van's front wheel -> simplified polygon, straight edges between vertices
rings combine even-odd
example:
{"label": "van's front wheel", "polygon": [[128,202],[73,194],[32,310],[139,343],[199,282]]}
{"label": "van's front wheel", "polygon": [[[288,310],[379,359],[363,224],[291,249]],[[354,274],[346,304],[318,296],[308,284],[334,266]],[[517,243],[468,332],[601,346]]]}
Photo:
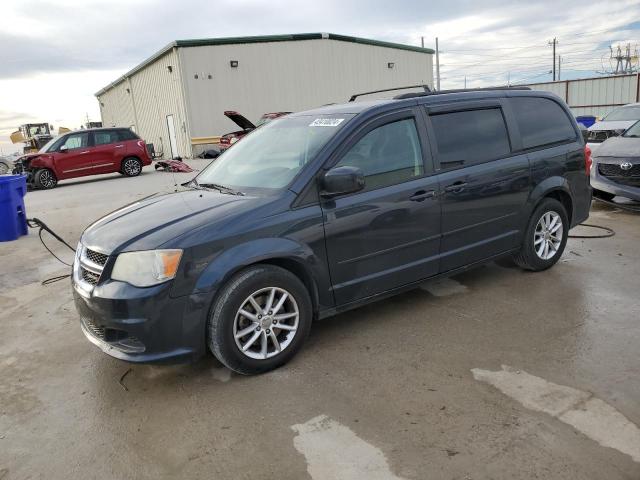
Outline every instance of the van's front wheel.
{"label": "van's front wheel", "polygon": [[208,344],[213,354],[226,366],[236,372],[243,374],[257,374],[277,368],[291,359],[301,347],[310,329],[312,316],[312,309],[309,294],[303,283],[289,271],[272,265],[258,265],[240,272],[227,283],[216,300],[209,318],[208,329]]}
{"label": "van's front wheel", "polygon": [[541,271],[549,268],[557,262],[563,253],[567,241],[569,226],[568,217],[564,206],[558,201],[552,198],[545,198],[535,210],[526,229],[522,246],[520,251],[514,258],[516,263],[522,268],[533,271]]}

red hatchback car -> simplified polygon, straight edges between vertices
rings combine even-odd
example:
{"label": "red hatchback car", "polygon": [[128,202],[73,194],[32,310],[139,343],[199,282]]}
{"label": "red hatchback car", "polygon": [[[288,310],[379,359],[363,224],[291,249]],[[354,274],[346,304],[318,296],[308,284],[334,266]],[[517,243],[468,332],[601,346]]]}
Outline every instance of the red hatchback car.
{"label": "red hatchback car", "polygon": [[20,157],[15,163],[14,174],[26,174],[28,183],[38,188],[47,189],[55,187],[58,181],[85,176],[118,172],[123,175],[133,177],[140,174],[143,167],[152,164],[145,142],[128,128],[98,128],[71,132],[52,139],[37,152]]}

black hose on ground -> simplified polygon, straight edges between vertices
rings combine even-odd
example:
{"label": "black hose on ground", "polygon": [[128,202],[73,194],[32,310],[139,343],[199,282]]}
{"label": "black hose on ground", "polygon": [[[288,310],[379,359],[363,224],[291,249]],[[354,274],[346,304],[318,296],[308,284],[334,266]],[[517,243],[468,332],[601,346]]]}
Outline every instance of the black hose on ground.
{"label": "black hose on ground", "polygon": [[[36,217],[31,219],[27,219],[27,225],[31,228],[38,228],[38,236],[42,244],[49,253],[61,263],[72,268],[72,265],[59,258],[49,247],[45,242],[42,236],[43,231],[47,232],[57,240],[75,253],[76,250],[42,221]],[[46,279],[41,282],[42,285],[47,285],[70,277],[70,274],[67,274]]]}
{"label": "black hose on ground", "polygon": [[568,235],[569,238],[590,239],[602,238],[606,238],[611,237],[615,235],[615,231],[608,227],[601,226],[597,225],[589,224],[582,223],[577,226],[585,227],[602,230],[606,232],[606,233],[599,235]]}

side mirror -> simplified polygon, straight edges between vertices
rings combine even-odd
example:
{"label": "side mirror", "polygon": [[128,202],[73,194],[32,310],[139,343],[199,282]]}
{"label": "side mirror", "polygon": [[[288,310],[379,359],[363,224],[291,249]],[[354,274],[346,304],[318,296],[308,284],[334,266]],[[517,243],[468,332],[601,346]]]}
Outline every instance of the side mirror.
{"label": "side mirror", "polygon": [[59,152],[64,153],[66,153],[68,151],[68,147],[66,145],[62,145],[59,149]]}
{"label": "side mirror", "polygon": [[321,182],[321,190],[320,195],[325,198],[331,198],[339,195],[357,192],[363,189],[365,185],[365,181],[363,173],[359,168],[350,166],[336,167],[326,172]]}

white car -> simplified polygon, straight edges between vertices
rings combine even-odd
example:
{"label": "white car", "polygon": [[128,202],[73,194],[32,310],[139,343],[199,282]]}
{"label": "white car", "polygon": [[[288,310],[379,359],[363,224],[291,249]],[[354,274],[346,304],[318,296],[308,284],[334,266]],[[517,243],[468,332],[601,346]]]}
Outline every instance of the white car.
{"label": "white car", "polygon": [[610,137],[620,135],[640,119],[640,103],[633,103],[618,108],[612,111],[608,114],[600,121],[595,123],[588,129],[589,133],[587,139],[587,145],[591,148],[591,152],[595,152],[601,143],[602,143]]}

